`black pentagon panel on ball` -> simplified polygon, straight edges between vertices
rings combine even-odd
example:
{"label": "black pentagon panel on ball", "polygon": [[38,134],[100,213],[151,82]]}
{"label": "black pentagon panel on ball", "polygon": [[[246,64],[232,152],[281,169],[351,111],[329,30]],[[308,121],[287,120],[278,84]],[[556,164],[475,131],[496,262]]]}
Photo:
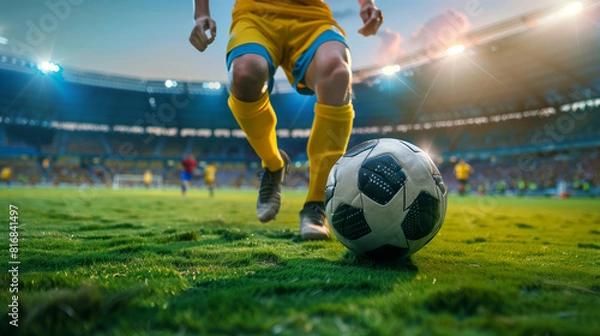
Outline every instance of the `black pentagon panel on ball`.
{"label": "black pentagon panel on ball", "polygon": [[359,170],[358,185],[360,191],[368,197],[379,204],[385,205],[390,202],[397,193],[404,185],[406,181],[406,176],[398,162],[391,155],[387,154],[382,156],[372,158],[365,160]]}
{"label": "black pentagon panel on ball", "polygon": [[346,157],[352,157],[357,155],[367,150],[374,148],[380,142],[376,139],[372,139],[374,140],[369,140],[361,143],[353,147],[346,152],[343,156]]}
{"label": "black pentagon panel on ball", "polygon": [[350,240],[355,240],[366,235],[372,231],[367,222],[364,216],[363,209],[357,208],[343,203],[338,206],[333,215],[332,220],[332,224],[336,231],[343,237]]}
{"label": "black pentagon panel on ball", "polygon": [[381,260],[396,260],[402,258],[408,254],[409,249],[391,245],[384,245],[378,248],[365,252],[364,254],[367,258]]}
{"label": "black pentagon panel on ball", "polygon": [[422,238],[431,233],[440,216],[440,201],[426,192],[421,192],[415,200],[410,206],[407,214],[401,225],[406,238],[410,240],[417,240]]}

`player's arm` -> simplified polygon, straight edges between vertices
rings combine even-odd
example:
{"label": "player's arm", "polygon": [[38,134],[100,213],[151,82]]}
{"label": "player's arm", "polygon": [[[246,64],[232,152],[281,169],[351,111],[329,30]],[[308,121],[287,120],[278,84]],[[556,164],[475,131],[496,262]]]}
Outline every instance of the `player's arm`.
{"label": "player's arm", "polygon": [[[195,24],[189,38],[190,43],[201,52],[205,50],[209,44],[210,44],[215,40],[216,34],[216,22],[210,17],[209,0],[194,0],[194,14]],[[205,33],[208,29],[210,36]]]}
{"label": "player's arm", "polygon": [[364,24],[364,26],[358,31],[361,35],[366,36],[375,35],[383,22],[384,21],[383,12],[375,6],[375,0],[358,0],[360,7],[360,16]]}

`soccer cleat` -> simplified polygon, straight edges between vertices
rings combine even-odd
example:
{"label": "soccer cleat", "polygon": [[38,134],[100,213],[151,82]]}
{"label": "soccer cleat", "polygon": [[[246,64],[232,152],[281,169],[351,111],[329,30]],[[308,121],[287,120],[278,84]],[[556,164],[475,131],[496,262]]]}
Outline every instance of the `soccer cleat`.
{"label": "soccer cleat", "polygon": [[327,223],[325,208],[323,202],[307,202],[299,213],[300,223],[300,234],[303,239],[316,240],[325,240],[330,238],[330,232]]}
{"label": "soccer cleat", "polygon": [[258,219],[264,223],[274,220],[281,206],[281,186],[289,170],[290,162],[289,156],[285,152],[280,150],[281,156],[284,162],[284,167],[275,172],[271,172],[266,168],[264,168],[260,176],[259,196],[257,202],[257,211]]}

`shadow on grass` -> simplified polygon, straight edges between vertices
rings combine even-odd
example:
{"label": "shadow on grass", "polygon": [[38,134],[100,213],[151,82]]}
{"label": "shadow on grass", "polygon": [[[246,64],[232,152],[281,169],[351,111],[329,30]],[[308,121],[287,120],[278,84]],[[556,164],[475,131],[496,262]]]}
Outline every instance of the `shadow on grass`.
{"label": "shadow on grass", "polygon": [[418,269],[410,260],[379,262],[358,258],[348,252],[341,260],[329,260],[321,258],[305,258],[285,259],[260,256],[255,253],[246,266],[259,266],[259,269],[244,268],[216,278],[205,277],[195,282],[190,282],[187,290],[158,300],[157,305],[149,306],[146,300],[154,295],[142,286],[117,292],[108,292],[95,287],[85,286],[69,290],[49,291],[30,298],[25,305],[25,321],[31,328],[31,334],[68,334],[104,332],[111,334],[117,329],[124,334],[144,332],[176,332],[182,328],[193,333],[232,333],[239,332],[260,333],[271,332],[274,325],[293,316],[306,316],[310,318],[345,316],[355,314],[356,302],[365,302],[374,297],[385,297],[396,285],[411,281],[416,276]]}
{"label": "shadow on grass", "polygon": [[[22,296],[18,326],[18,335],[85,335],[107,328],[115,319],[110,317],[117,313],[121,314],[131,307],[133,301],[144,293],[144,288],[140,286],[116,292],[103,290],[96,286],[83,285],[75,289],[57,289],[34,295]],[[0,329],[1,335],[13,335],[15,330],[7,329],[9,324],[4,324]]]}
{"label": "shadow on grass", "polygon": [[[378,262],[371,260],[359,258],[348,252],[342,259],[333,261],[320,258],[306,258],[288,259],[281,263],[273,262],[270,266],[257,271],[250,271],[241,276],[216,279],[205,279],[194,283],[192,288],[169,300],[169,306],[172,312],[188,318],[188,327],[198,332],[220,332],[231,333],[240,332],[261,333],[270,332],[272,326],[295,315],[304,315],[318,319],[327,317],[334,318],[340,314],[347,315],[358,302],[365,302],[374,297],[384,297],[397,285],[412,281],[418,271],[417,267],[409,260]],[[159,312],[155,327],[159,329],[165,328],[172,330],[178,326],[178,319],[172,315]],[[248,323],[260,316],[261,322]]]}

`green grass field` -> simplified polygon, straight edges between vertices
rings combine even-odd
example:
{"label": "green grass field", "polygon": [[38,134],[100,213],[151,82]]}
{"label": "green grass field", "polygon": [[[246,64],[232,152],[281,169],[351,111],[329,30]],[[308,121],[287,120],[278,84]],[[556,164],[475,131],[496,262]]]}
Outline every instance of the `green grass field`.
{"label": "green grass field", "polygon": [[[600,335],[600,199],[544,199],[485,197],[450,197],[446,220],[440,234],[408,261],[382,263],[357,258],[334,239],[324,242],[300,241],[297,218],[305,193],[286,189],[281,211],[276,221],[262,225],[255,217],[255,190],[218,190],[212,200],[206,190],[193,190],[183,199],[177,190],[155,191],[138,190],[0,189],[2,226],[1,320],[0,334],[66,335],[70,334],[95,335],[357,335]],[[19,329],[9,325],[11,270],[9,247],[9,203],[18,207],[18,276]]]}

